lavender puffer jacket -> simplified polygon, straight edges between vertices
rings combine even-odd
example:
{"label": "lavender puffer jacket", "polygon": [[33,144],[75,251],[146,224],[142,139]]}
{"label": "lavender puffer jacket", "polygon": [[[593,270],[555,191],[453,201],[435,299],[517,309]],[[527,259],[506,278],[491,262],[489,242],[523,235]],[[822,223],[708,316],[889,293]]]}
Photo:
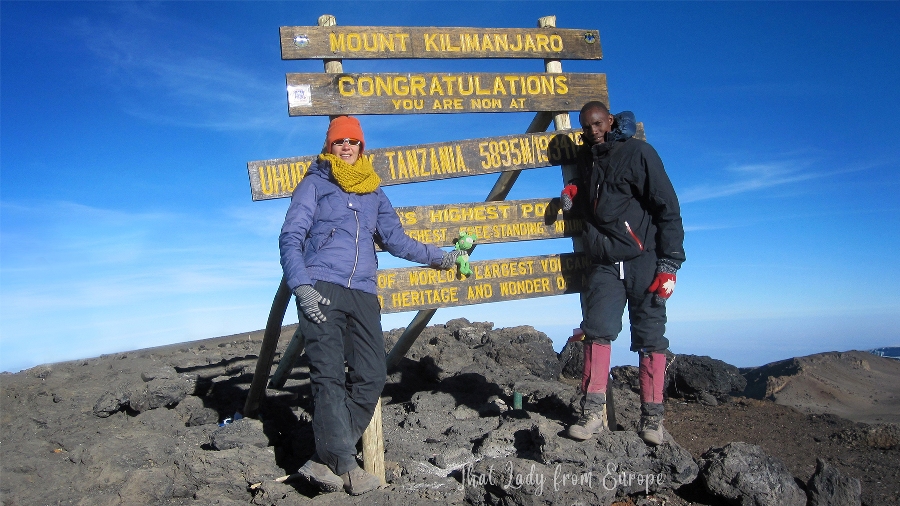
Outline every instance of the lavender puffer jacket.
{"label": "lavender puffer jacket", "polygon": [[373,294],[377,293],[376,273],[378,264],[373,237],[378,234],[385,249],[393,255],[415,262],[435,266],[440,265],[444,251],[434,246],[423,244],[407,236],[391,203],[380,187],[373,192],[364,194],[348,193],[338,186],[331,177],[331,167],[329,162],[316,159],[310,166],[306,175],[294,190],[279,239],[281,263],[288,287],[292,290],[303,284],[313,285],[317,279]]}

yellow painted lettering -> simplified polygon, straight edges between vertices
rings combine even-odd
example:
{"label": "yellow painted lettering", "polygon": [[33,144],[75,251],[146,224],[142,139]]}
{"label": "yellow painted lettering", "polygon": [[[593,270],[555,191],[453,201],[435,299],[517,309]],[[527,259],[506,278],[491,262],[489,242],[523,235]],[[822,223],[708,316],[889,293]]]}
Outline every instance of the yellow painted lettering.
{"label": "yellow painted lettering", "polygon": [[516,45],[510,45],[509,48],[512,51],[521,51],[523,47],[522,37],[521,34],[516,34]]}
{"label": "yellow painted lettering", "polygon": [[494,77],[493,94],[495,95],[499,94],[508,95],[505,86],[503,84],[503,80],[499,77]]}
{"label": "yellow painted lettering", "polygon": [[456,81],[456,78],[455,78],[451,76],[443,76],[442,79],[447,85],[447,95],[449,96],[453,96],[453,85]]}
{"label": "yellow painted lettering", "polygon": [[431,81],[430,89],[429,91],[431,95],[438,94],[444,96],[444,91],[437,76],[432,76]]}
{"label": "yellow painted lettering", "polygon": [[435,38],[439,35],[438,34],[434,34],[424,33],[425,52],[436,51],[441,51],[438,47],[435,42]]}
{"label": "yellow painted lettering", "polygon": [[404,96],[408,95],[409,91],[408,81],[407,77],[403,76],[399,76],[394,79],[394,90],[397,96]]}
{"label": "yellow painted lettering", "polygon": [[550,36],[549,40],[549,44],[552,51],[559,52],[563,51],[563,42],[562,38],[558,35],[555,34]]}
{"label": "yellow painted lettering", "polygon": [[393,86],[394,80],[390,77],[375,76],[375,93],[377,96],[388,95],[388,96],[393,95]]}
{"label": "yellow painted lettering", "polygon": [[330,49],[332,52],[341,51],[341,52],[345,51],[345,37],[344,33],[340,34],[331,33],[329,38],[330,44]]}
{"label": "yellow painted lettering", "polygon": [[568,94],[567,76],[562,75],[560,76],[555,76],[556,88],[558,94]]}
{"label": "yellow painted lettering", "polygon": [[510,85],[510,91],[511,95],[517,95],[516,89],[516,85],[518,81],[518,77],[516,76],[504,76],[504,78]]}
{"label": "yellow painted lettering", "polygon": [[[474,90],[473,76],[458,76],[458,90],[461,95],[471,95]],[[464,89],[463,83],[465,80],[468,84],[468,89]]]}
{"label": "yellow painted lettering", "polygon": [[367,76],[359,78],[357,82],[357,90],[360,96],[372,96],[374,93],[374,82],[372,78]]}
{"label": "yellow painted lettering", "polygon": [[426,85],[426,81],[424,76],[418,75],[410,76],[410,96],[416,96],[417,90],[420,95],[425,96],[426,94],[424,89]]}
{"label": "yellow painted lettering", "polygon": [[353,88],[354,81],[352,77],[346,76],[341,76],[338,81],[338,87],[339,93],[343,96],[353,96],[355,93],[354,86]]}
{"label": "yellow painted lettering", "polygon": [[482,38],[482,42],[481,44],[483,51],[487,52],[488,51],[493,51],[495,50],[493,45],[491,41],[491,36],[488,34],[484,34]]}
{"label": "yellow painted lettering", "polygon": [[351,33],[347,35],[347,47],[349,51],[360,51],[362,44],[360,37],[360,34],[356,33]]}
{"label": "yellow painted lettering", "polygon": [[260,184],[260,188],[261,192],[265,195],[270,195],[274,194],[272,186],[271,176],[266,169],[268,168],[261,165],[258,169]]}

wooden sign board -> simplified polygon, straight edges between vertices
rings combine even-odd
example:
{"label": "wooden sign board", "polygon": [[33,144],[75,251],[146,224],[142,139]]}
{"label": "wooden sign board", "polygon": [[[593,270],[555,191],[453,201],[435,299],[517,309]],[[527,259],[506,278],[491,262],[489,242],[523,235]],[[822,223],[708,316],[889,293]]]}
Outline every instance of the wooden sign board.
{"label": "wooden sign board", "polygon": [[421,242],[441,247],[453,245],[460,232],[477,235],[477,244],[498,243],[580,236],[582,232],[582,221],[574,216],[564,216],[559,206],[559,198],[521,200],[404,207],[395,208],[407,235]]}
{"label": "wooden sign board", "polygon": [[[535,133],[396,147],[366,149],[363,154],[370,160],[381,179],[382,186],[477,175],[513,170],[527,169],[574,163],[578,146],[582,144],[580,128],[559,131]],[[253,201],[289,197],[318,155],[305,156],[247,162],[252,197]]]}
{"label": "wooden sign board", "polygon": [[381,313],[389,313],[505,301],[574,293],[580,293],[585,285],[584,278],[590,261],[583,254],[565,254],[524,257],[471,262],[472,275],[463,278],[456,270],[442,271],[426,267],[416,267],[379,270],[377,275],[378,295],[382,308]]}
{"label": "wooden sign board", "polygon": [[286,75],[289,116],[367,114],[415,114],[448,113],[562,111],[579,110],[584,103],[594,99],[609,104],[606,74],[577,73],[401,73],[356,74],[290,73]]}
{"label": "wooden sign board", "polygon": [[409,27],[287,26],[280,28],[282,59],[356,59],[419,58],[434,59],[457,58],[533,58],[556,59],[601,59],[602,55],[598,30],[543,28],[523,29],[493,28]]}

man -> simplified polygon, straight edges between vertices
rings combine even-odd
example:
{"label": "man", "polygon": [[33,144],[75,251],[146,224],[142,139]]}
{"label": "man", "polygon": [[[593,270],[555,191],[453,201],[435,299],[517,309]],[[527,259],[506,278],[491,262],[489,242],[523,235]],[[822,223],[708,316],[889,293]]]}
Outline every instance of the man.
{"label": "man", "polygon": [[641,411],[639,434],[647,444],[658,445],[663,441],[663,396],[668,340],[664,337],[666,318],[665,303],[674,289],[677,271],[685,259],[683,248],[683,229],[677,197],[656,151],[646,142],[633,138],[635,127],[633,114],[627,112],[613,116],[602,102],[592,101],[584,105],[579,116],[584,143],[579,153],[578,166],[581,178],[568,184],[561,195],[563,209],[569,211],[575,204],[584,218],[583,243],[592,263],[587,280],[587,291],[583,300],[584,366],[582,387],[583,393],[581,418],[567,430],[572,438],[586,440],[603,431],[602,411],[605,403],[610,360],[610,344],[621,332],[623,311],[627,303],[631,330],[631,350],[639,353],[639,368]]}

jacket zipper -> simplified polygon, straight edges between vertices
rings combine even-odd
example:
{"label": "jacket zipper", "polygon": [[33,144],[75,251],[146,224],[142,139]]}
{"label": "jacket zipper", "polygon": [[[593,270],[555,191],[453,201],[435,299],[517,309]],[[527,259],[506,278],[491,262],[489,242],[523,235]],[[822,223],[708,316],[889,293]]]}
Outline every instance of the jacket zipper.
{"label": "jacket zipper", "polygon": [[355,257],[353,268],[349,277],[347,287],[350,288],[353,276],[357,267],[359,255],[359,220],[358,213],[354,211],[353,213],[356,221],[356,225],[355,248],[356,252]]}
{"label": "jacket zipper", "polygon": [[631,236],[637,243],[641,251],[645,250],[642,243],[639,239],[636,234],[635,234],[627,221],[624,222],[624,223],[628,232]]}

